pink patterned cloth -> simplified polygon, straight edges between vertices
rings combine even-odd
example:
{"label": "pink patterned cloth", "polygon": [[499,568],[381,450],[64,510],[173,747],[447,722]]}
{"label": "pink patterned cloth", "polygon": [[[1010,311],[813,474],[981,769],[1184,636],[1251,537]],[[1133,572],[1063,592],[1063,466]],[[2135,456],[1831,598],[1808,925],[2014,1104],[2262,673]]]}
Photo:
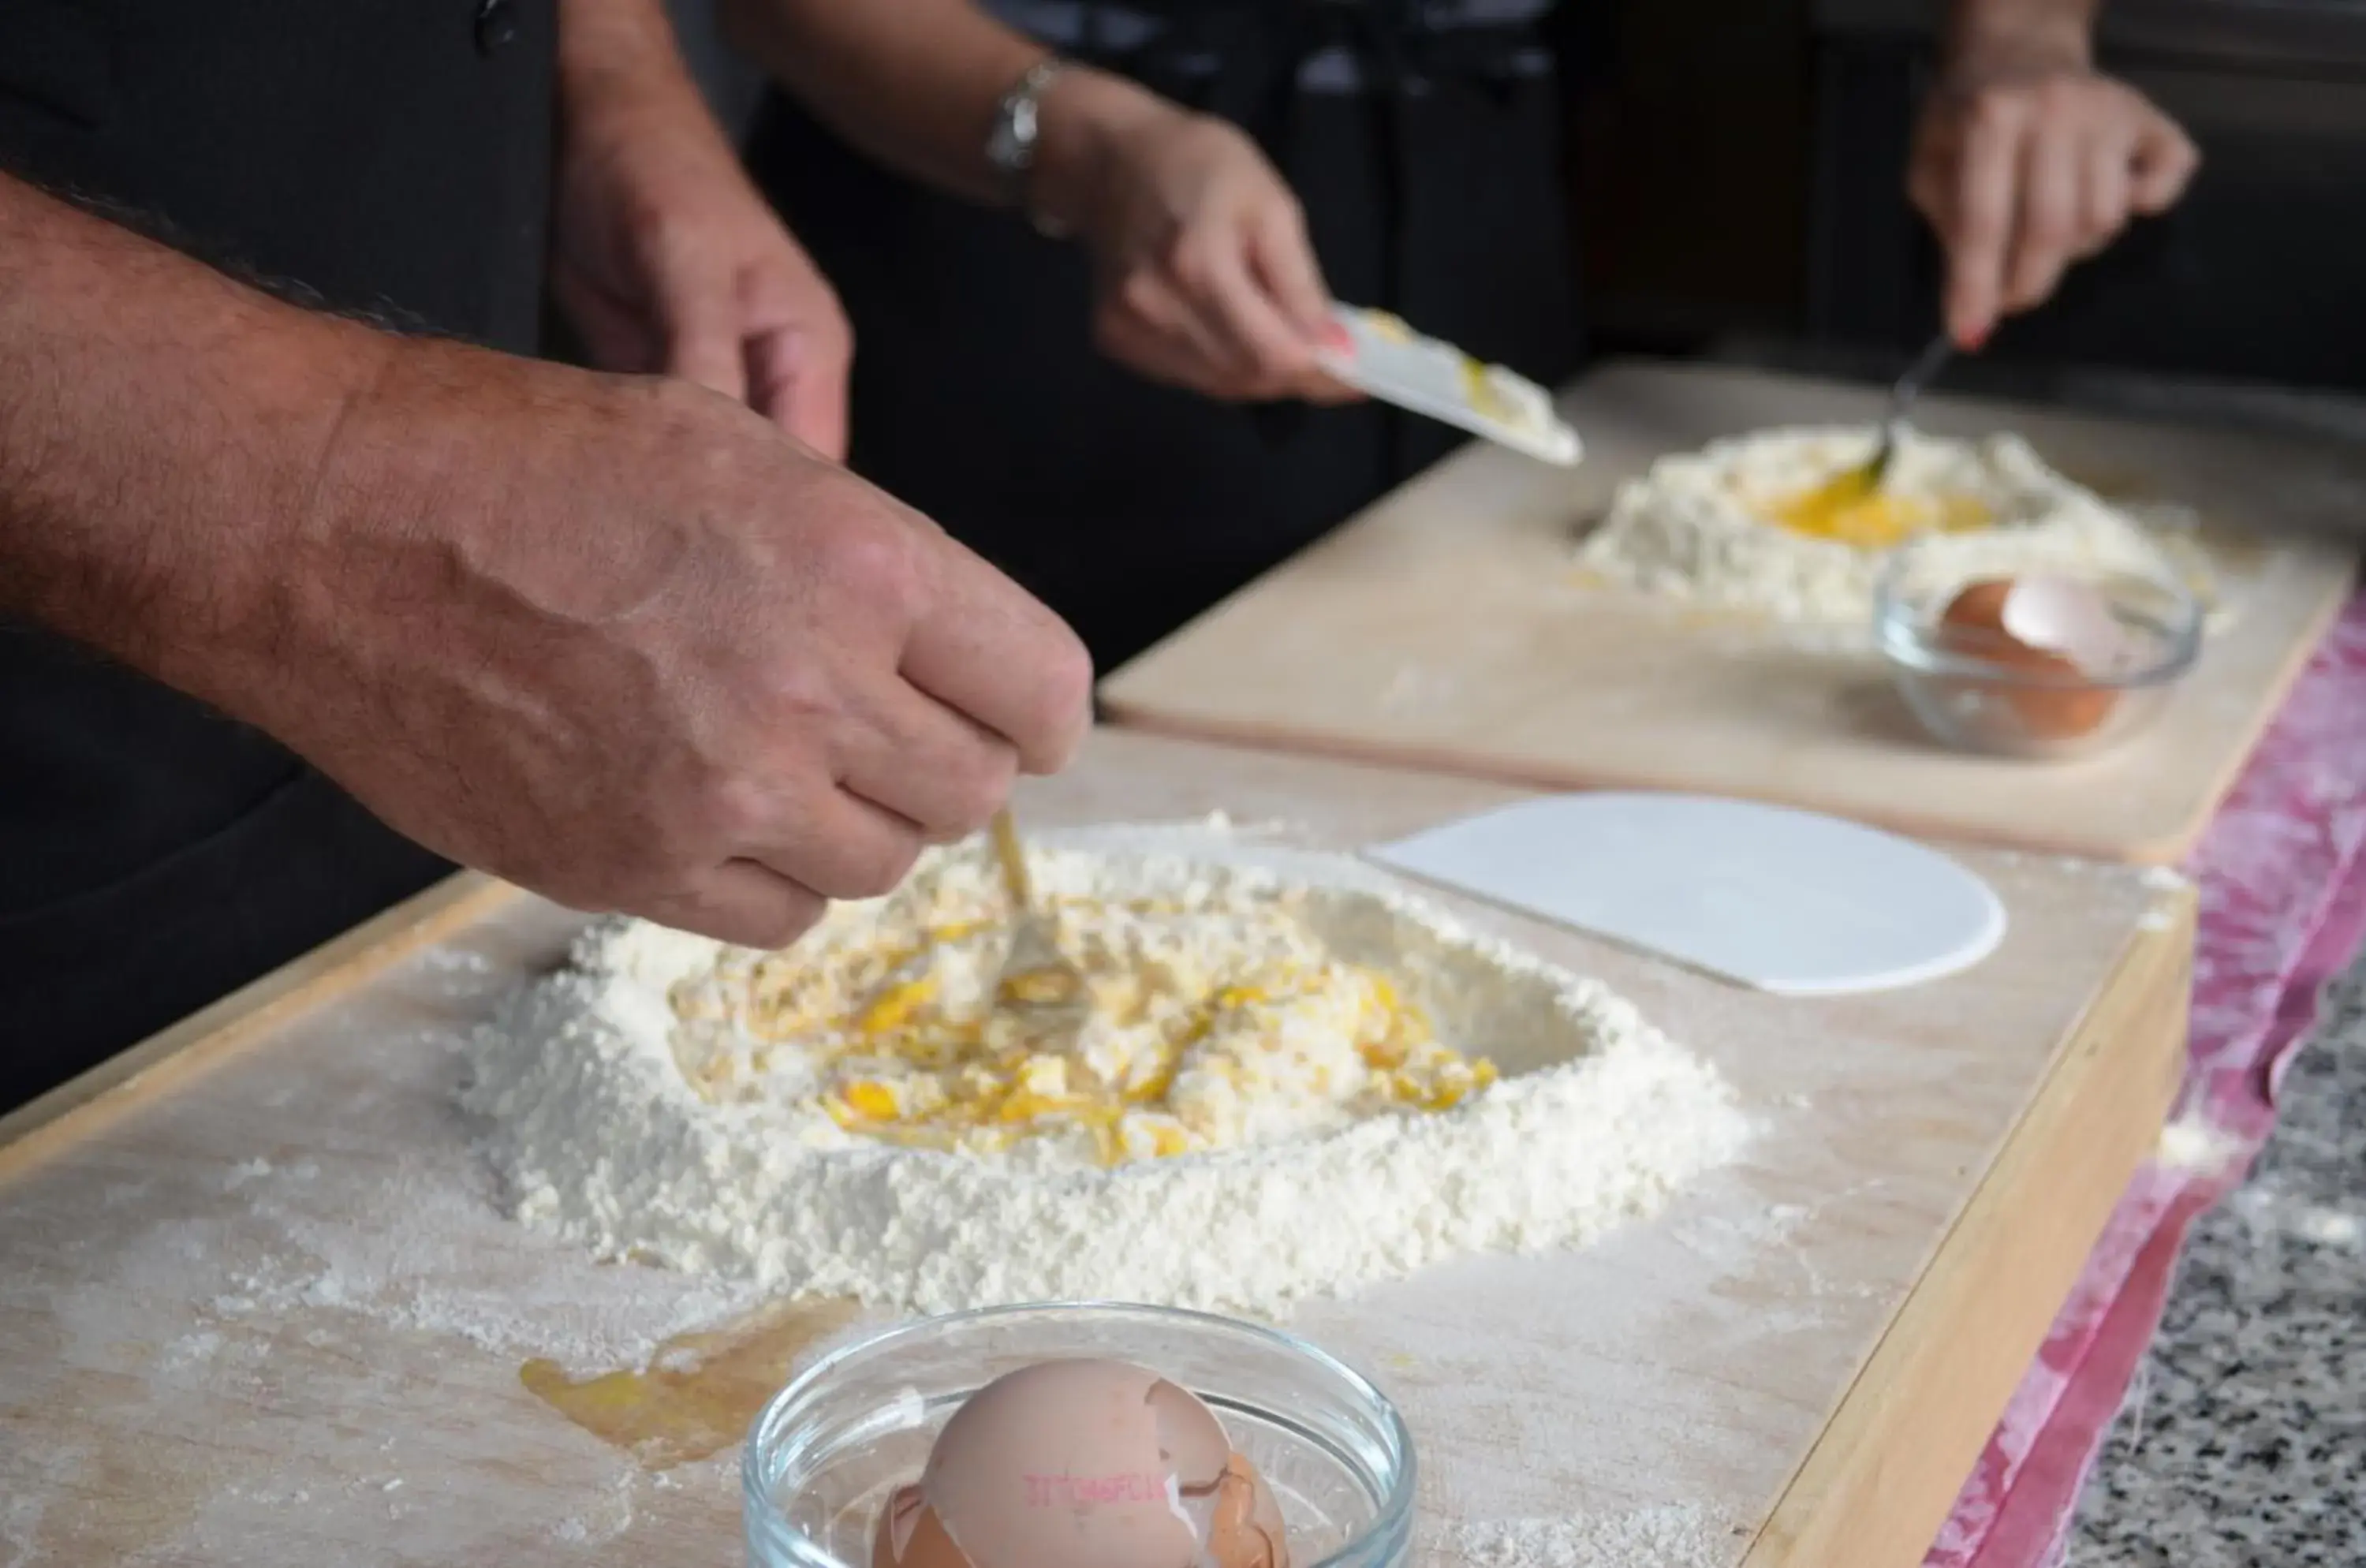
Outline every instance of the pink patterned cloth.
{"label": "pink patterned cloth", "polygon": [[2185,869],[2197,881],[2201,901],[2188,1071],[2178,1115],[2204,1157],[2147,1164],[2136,1173],[1925,1560],[1924,1568],[2034,1568],[2060,1559],[2079,1493],[2159,1320],[2174,1264],[2191,1222],[2239,1181],[2272,1126],[2282,1068],[2315,1021],[2322,986],[2341,973],[2366,938],[2366,592],[2350,601],[2301,677]]}

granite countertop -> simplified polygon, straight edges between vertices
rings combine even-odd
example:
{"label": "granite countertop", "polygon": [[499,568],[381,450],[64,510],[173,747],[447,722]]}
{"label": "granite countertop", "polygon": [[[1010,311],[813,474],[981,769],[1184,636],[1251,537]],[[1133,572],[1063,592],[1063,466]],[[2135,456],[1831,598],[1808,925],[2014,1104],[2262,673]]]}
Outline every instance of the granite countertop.
{"label": "granite countertop", "polygon": [[[2328,992],[2314,1035],[2296,1054],[2282,1082],[2277,1127],[2243,1184],[2190,1231],[2161,1323],[2090,1477],[2067,1543],[2067,1568],[2366,1568],[2366,954]],[[1951,390],[2055,403],[2095,412],[2188,422],[2366,451],[2366,398],[2312,389],[2233,385],[2090,369],[1966,363],[1950,369]],[[1777,370],[1881,382],[1903,366],[1897,353],[1738,338],[1717,345],[1707,358]]]}
{"label": "granite countertop", "polygon": [[2366,958],[2331,989],[2316,1032],[2292,1062],[2281,1093],[2278,1126],[2244,1184],[2191,1231],[2162,1322],[2082,1497],[2068,1551],[2069,1568],[2350,1568],[2366,1563]]}

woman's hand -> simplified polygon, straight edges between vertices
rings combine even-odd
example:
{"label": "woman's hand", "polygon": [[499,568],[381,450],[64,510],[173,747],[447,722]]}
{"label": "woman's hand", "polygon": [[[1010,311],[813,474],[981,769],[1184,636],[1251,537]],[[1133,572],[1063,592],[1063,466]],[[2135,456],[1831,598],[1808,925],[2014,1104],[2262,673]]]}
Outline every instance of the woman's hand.
{"label": "woman's hand", "polygon": [[1096,337],[1106,354],[1154,378],[1227,400],[1345,401],[1358,395],[1318,369],[1317,345],[1342,340],[1296,197],[1249,137],[1222,119],[1186,111],[1112,78],[1078,70],[1057,80],[1045,96],[1038,194],[1042,211],[1074,229],[1092,257],[1097,279]]}
{"label": "woman's hand", "polygon": [[2180,128],[2139,92],[2090,68],[2082,44],[2053,51],[1972,47],[1961,51],[1925,107],[1913,148],[1908,184],[1910,198],[1935,229],[1948,257],[1944,311],[1950,334],[1966,349],[1980,346],[2003,314],[2026,310],[2049,298],[2069,264],[2100,252],[2135,216],[2162,213],[2178,200],[2197,165],[2198,152]]}

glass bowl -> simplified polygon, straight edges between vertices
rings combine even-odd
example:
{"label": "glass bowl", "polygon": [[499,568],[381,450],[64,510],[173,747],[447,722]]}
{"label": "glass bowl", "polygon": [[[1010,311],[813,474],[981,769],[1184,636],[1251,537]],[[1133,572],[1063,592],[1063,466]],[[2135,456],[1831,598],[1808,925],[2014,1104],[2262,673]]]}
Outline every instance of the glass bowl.
{"label": "glass bowl", "polygon": [[1294,1568],[1397,1568],[1408,1559],[1416,1464],[1409,1433],[1394,1406],[1366,1379],[1318,1348],[1280,1332],[1204,1314],[1139,1305],[1082,1303],[994,1308],[932,1318],[892,1329],[825,1357],[773,1398],[756,1419],[743,1455],[744,1526],[749,1568],[865,1568],[878,1514],[893,1489],[918,1478],[936,1434],[963,1401],[997,1376],[1040,1360],[1087,1355],[1145,1364],[1195,1393],[1217,1413],[1234,1444],[1267,1479],[1284,1512]]}
{"label": "glass bowl", "polygon": [[2124,638],[2125,651],[2108,673],[2054,672],[1979,657],[1944,637],[1940,620],[1963,587],[1996,572],[1935,564],[1911,544],[1892,553],[1877,585],[1875,614],[1875,641],[1901,697],[1928,733],[1955,750],[2013,758],[2056,760],[2091,755],[2117,745],[2151,726],[2199,655],[2203,616],[2197,596],[2169,578],[2129,572],[2045,572],[2050,576],[2072,576],[2094,591]]}

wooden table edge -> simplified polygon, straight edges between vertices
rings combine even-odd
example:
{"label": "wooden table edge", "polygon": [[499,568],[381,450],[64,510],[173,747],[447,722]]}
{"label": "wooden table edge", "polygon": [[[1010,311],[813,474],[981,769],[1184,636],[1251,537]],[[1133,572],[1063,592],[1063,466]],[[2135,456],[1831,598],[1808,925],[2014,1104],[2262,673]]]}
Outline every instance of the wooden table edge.
{"label": "wooden table edge", "polygon": [[2191,887],[2179,891],[2169,925],[2135,933],[2104,986],[2060,1045],[2040,1087],[1771,1510],[1741,1568],[1910,1568],[1921,1562],[2135,1170],[2153,1149],[2183,1079],[2197,898]]}
{"label": "wooden table edge", "polygon": [[[1752,1542],[1740,1568],[1910,1568],[1921,1562],[2135,1169],[2153,1146],[2180,1080],[2197,898],[2180,889],[2169,925],[2134,933],[2096,997],[2065,1037],[1993,1163],[1891,1318]],[[0,1119],[0,1183],[265,1038],[268,1034],[524,895],[499,880],[464,871],[371,919]],[[2013,1214],[2042,1216],[2042,1230],[2008,1228]]]}
{"label": "wooden table edge", "polygon": [[346,993],[402,959],[473,923],[521,896],[517,888],[479,873],[462,871],[445,878],[0,1118],[0,1183],[34,1168],[51,1153],[154,1099],[303,1014]]}
{"label": "wooden table edge", "polygon": [[[1482,765],[1437,748],[1361,743],[1341,737],[1306,734],[1268,725],[1136,709],[1104,693],[1099,701],[1108,726],[1135,734],[1486,783],[1542,793],[1623,790],[1665,793],[1665,783],[1609,769],[1582,777],[1550,769]],[[1845,819],[1937,843],[2061,855],[2103,863],[2146,867],[2176,864],[2192,852],[2253,750],[2271,715],[2238,750],[2231,752],[2209,795],[2171,833],[2109,850],[2081,837],[2038,834],[2012,835],[1955,820],[1925,818],[1910,809],[1869,814],[1804,802],[1796,792],[1774,788],[1723,791],[1727,795]],[[2278,706],[2300,672],[2298,663],[2281,681]]]}

